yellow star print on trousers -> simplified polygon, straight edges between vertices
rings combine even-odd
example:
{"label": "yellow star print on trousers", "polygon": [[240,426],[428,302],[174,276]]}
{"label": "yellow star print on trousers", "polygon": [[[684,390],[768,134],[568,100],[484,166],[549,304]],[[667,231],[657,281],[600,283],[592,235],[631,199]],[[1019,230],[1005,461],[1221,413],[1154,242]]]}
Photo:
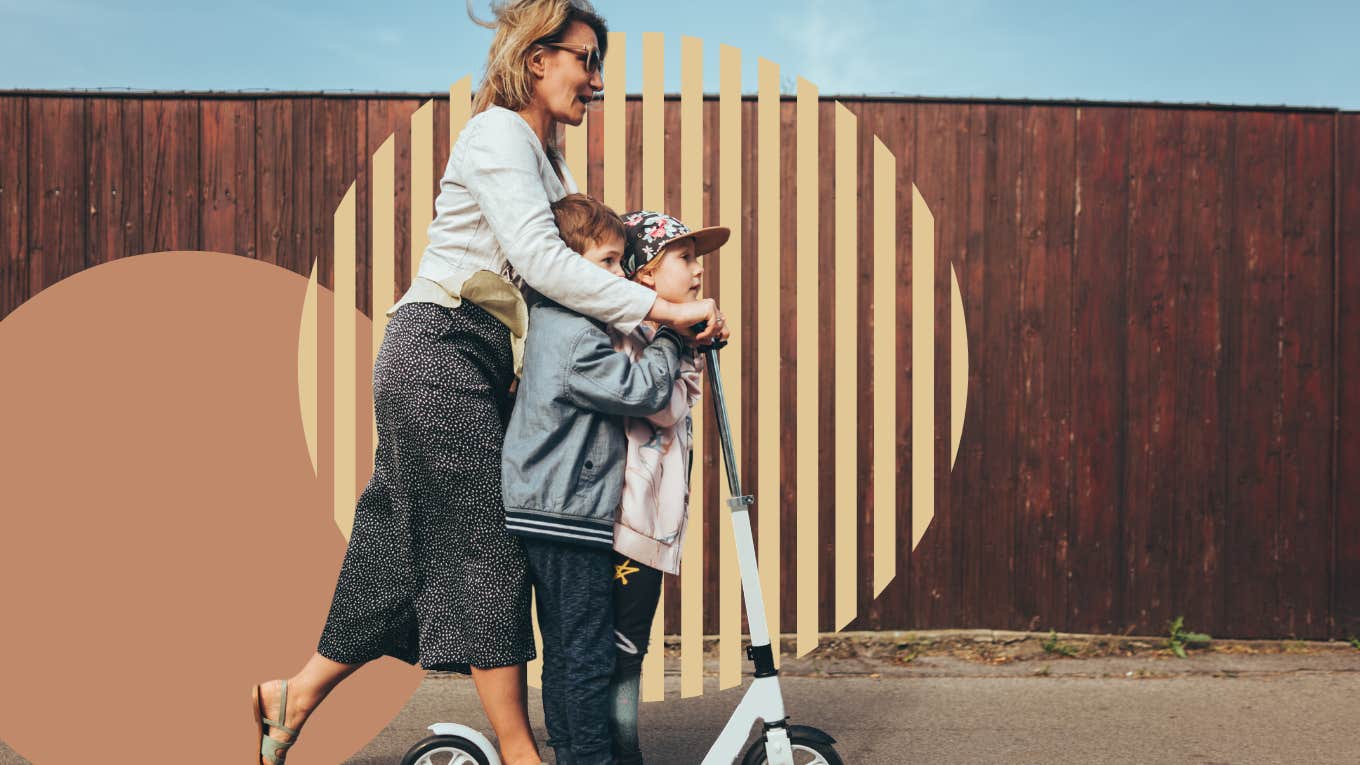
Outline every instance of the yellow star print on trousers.
{"label": "yellow star print on trousers", "polygon": [[623,562],[615,566],[614,580],[621,580],[622,585],[628,586],[628,575],[639,572],[641,569],[633,565],[631,559],[625,559]]}

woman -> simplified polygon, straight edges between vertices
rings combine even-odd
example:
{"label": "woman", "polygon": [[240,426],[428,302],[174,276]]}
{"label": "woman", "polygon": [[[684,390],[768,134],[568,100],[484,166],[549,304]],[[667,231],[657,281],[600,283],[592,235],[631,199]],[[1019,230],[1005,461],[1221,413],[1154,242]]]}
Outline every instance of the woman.
{"label": "woman", "polygon": [[722,315],[712,300],[677,305],[587,262],[561,242],[549,204],[577,188],[553,145],[558,124],[580,125],[588,104],[603,87],[601,67],[608,27],[585,0],[516,0],[494,8],[496,31],[472,117],[451,150],[418,276],[394,309],[375,363],[374,390],[378,436],[374,473],[357,504],[353,531],[318,650],[295,676],[255,687],[256,712],[262,722],[261,763],[280,764],[308,716],[341,681],[367,662],[388,654],[429,669],[470,671],[507,765],[541,762],[528,720],[524,662],[534,657],[524,551],[505,531],[500,485],[501,450],[517,353],[527,315],[516,279],[558,303],[629,332],[645,317],[692,336],[691,326],[708,322],[698,341],[728,336]]}

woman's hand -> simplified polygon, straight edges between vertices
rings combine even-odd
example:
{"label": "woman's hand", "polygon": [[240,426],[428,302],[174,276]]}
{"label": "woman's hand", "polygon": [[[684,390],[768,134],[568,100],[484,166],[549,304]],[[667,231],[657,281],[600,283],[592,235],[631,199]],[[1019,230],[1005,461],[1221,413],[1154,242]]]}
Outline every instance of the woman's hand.
{"label": "woman's hand", "polygon": [[[705,344],[721,340],[726,341],[730,334],[724,317],[715,300],[707,298],[692,302],[676,303],[657,297],[647,318],[670,327],[695,344]],[[701,332],[695,333],[694,326],[702,323],[706,325]]]}

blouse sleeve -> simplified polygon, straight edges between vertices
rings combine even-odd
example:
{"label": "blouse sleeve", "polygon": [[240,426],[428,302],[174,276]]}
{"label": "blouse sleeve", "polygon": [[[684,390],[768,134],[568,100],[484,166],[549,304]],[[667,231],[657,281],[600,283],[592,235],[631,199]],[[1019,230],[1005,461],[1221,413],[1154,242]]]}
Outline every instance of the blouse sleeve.
{"label": "blouse sleeve", "polygon": [[630,332],[646,315],[657,297],[651,290],[605,271],[574,252],[562,241],[550,208],[550,199],[539,174],[537,151],[532,142],[536,138],[521,125],[514,125],[494,113],[483,113],[463,138],[463,150],[457,157],[460,178],[476,202],[511,265],[530,287],[569,309],[610,324],[622,332]]}

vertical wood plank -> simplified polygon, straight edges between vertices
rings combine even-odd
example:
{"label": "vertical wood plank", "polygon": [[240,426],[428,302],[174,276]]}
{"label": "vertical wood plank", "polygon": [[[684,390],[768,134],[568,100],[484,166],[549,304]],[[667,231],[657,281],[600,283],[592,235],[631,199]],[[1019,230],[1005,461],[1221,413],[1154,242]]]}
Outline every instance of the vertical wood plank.
{"label": "vertical wood plank", "polygon": [[1175,411],[1180,376],[1175,364],[1177,338],[1173,330],[1178,309],[1175,281],[1178,277],[1180,168],[1177,159],[1183,136],[1182,111],[1141,109],[1131,112],[1129,152],[1129,238],[1126,293],[1127,319],[1123,335],[1127,350],[1125,428],[1129,435],[1125,466],[1124,583],[1124,628],[1143,634],[1159,634],[1176,614],[1171,613],[1173,541],[1177,536],[1174,485],[1179,479]]}
{"label": "vertical wood plank", "polygon": [[[820,401],[824,402],[824,413],[819,422],[818,441],[820,446],[818,458],[818,475],[825,477],[818,483],[818,532],[820,556],[819,577],[819,623],[821,631],[835,631],[835,553],[836,515],[834,470],[835,466],[833,417],[824,415],[833,408],[835,390],[834,339],[836,335],[836,312],[830,300],[824,298],[825,310],[820,311],[820,329],[818,335],[819,374],[817,383]],[[819,103],[818,113],[819,151],[818,165],[821,184],[818,213],[821,224],[818,234],[818,269],[821,276],[821,289],[824,296],[830,295],[834,289],[836,207],[834,189],[836,153],[836,101],[825,97]]]}
{"label": "vertical wood plank", "polygon": [[[986,315],[980,339],[978,365],[984,367],[981,395],[987,400],[986,415],[978,431],[983,443],[982,474],[988,486],[987,505],[959,510],[955,517],[966,519],[961,534],[969,543],[964,548],[963,624],[982,626],[991,616],[1009,613],[1014,597],[1015,549],[1017,529],[1023,524],[1026,534],[1033,533],[1033,523],[1019,496],[1020,471],[1024,462],[1013,446],[1007,449],[988,448],[997,443],[1019,444],[1021,413],[1037,404],[1032,391],[1017,383],[1026,377],[1020,354],[1026,310],[1022,297],[1029,278],[1045,279],[1045,273],[1027,273],[1028,262],[1022,263],[1021,216],[1026,175],[1034,169],[1024,152],[1023,107],[990,105],[973,107],[987,147],[981,168],[984,190],[970,189],[969,200],[982,196],[982,242]],[[989,519],[982,514],[989,510],[996,515]]]}
{"label": "vertical wood plank", "polygon": [[409,206],[410,212],[408,261],[405,265],[404,274],[397,274],[394,285],[398,294],[404,291],[418,271],[420,260],[428,243],[428,228],[434,217],[435,201],[437,188],[434,161],[434,123],[435,101],[431,100],[422,104],[411,118],[410,129]]}
{"label": "vertical wood plank", "polygon": [[28,156],[28,184],[27,205],[29,236],[28,247],[29,269],[28,296],[32,295],[89,265],[89,254],[86,236],[88,217],[86,173],[87,163],[86,132],[90,100],[83,98],[32,98],[27,113]]}
{"label": "vertical wood plank", "polygon": [[592,115],[586,122],[586,140],[588,163],[586,184],[581,186],[581,190],[596,199],[605,200],[604,194],[605,138],[606,134],[605,127],[609,118],[604,106],[606,101],[598,100],[592,103]]}
{"label": "vertical wood plank", "polygon": [[[407,252],[397,249],[395,233],[403,222],[395,211],[395,189],[397,170],[395,159],[396,135],[390,135],[371,158],[370,175],[372,186],[370,220],[372,224],[371,308],[371,329],[370,348],[373,359],[377,356],[386,322],[385,312],[395,302],[397,262],[406,259]],[[372,435],[376,440],[376,421]]]}
{"label": "vertical wood plank", "polygon": [[[895,260],[896,282],[892,297],[895,304],[894,349],[896,364],[892,372],[896,417],[893,423],[893,479],[896,490],[894,508],[897,546],[894,579],[878,598],[875,624],[913,625],[911,576],[912,546],[913,535],[910,508],[912,462],[911,457],[911,415],[913,374],[912,347],[912,298],[913,204],[915,193],[913,189],[916,104],[882,104],[872,113],[875,132],[896,157],[893,173],[897,183]],[[950,261],[956,263],[960,253],[954,253]]]}
{"label": "vertical wood plank", "polygon": [[[314,195],[320,210],[313,212],[324,220],[331,220],[351,185],[355,183],[357,201],[357,179],[367,172],[368,156],[359,154],[360,144],[366,132],[366,102],[356,99],[327,98],[319,102],[316,124],[318,130],[319,154],[325,164],[319,180],[321,186]],[[338,243],[334,241],[334,225],[325,225],[323,229],[322,245],[318,272],[320,285],[334,284],[334,254]],[[357,248],[362,241],[365,251],[367,246],[367,225],[362,228],[364,238],[353,243]],[[356,220],[356,238],[362,222],[366,223],[367,215]]]}
{"label": "vertical wood plank", "polygon": [[779,446],[779,477],[775,495],[765,502],[777,501],[780,518],[779,547],[782,582],[777,593],[766,595],[779,603],[781,631],[785,639],[791,638],[796,629],[798,591],[797,582],[799,564],[797,523],[798,515],[796,487],[797,465],[796,423],[797,407],[796,389],[797,319],[796,303],[798,203],[797,184],[797,108],[795,99],[781,97],[779,111],[779,177],[787,180],[781,199],[779,219],[782,234],[779,251],[780,295],[779,323],[782,328],[779,353],[783,368],[778,392],[782,414],[776,442]]}
{"label": "vertical wood plank", "polygon": [[1333,530],[1334,637],[1360,636],[1360,471],[1353,468],[1360,463],[1360,384],[1360,345],[1346,339],[1360,337],[1360,113],[1337,116],[1338,143],[1336,148],[1337,176],[1340,181],[1337,209],[1336,279],[1338,300],[1337,351],[1337,445],[1336,506]]}
{"label": "vertical wood plank", "polygon": [[200,174],[202,185],[202,246],[204,250],[229,253],[256,258],[255,218],[257,214],[255,189],[256,169],[256,102],[251,100],[204,100],[201,105],[202,117],[202,150],[200,154]]}
{"label": "vertical wood plank", "polygon": [[1333,249],[1332,235],[1333,197],[1334,118],[1330,115],[1297,113],[1284,116],[1286,135],[1285,191],[1283,216],[1283,291],[1281,480],[1277,537],[1280,541],[1280,578],[1275,582],[1280,610],[1279,634],[1308,638],[1325,638],[1329,630],[1329,548],[1331,508],[1332,397]]}
{"label": "vertical wood plank", "polygon": [[414,116],[422,102],[417,99],[406,101],[397,101],[393,117],[396,124],[392,130],[394,139],[393,214],[394,270],[390,285],[392,296],[371,295],[370,314],[376,324],[380,323],[379,317],[410,284],[413,277],[414,259],[407,256],[415,250],[413,239],[415,234],[411,224],[413,219],[411,190],[413,161],[412,150],[413,133],[411,127]]}
{"label": "vertical wood plank", "polygon": [[147,252],[200,249],[201,220],[200,191],[200,140],[201,134],[200,101],[186,99],[156,99],[146,99],[143,105],[143,197],[142,204],[148,227],[142,243]]}
{"label": "vertical wood plank", "polygon": [[580,125],[574,126],[568,125],[564,126],[564,136],[563,151],[568,171],[576,184],[579,191],[584,193],[589,183],[586,145],[590,112],[586,112]]}
{"label": "vertical wood plank", "polygon": [[[958,616],[949,623],[972,624],[979,617],[972,601],[980,591],[984,562],[981,553],[986,524],[979,519],[992,508],[1003,507],[1012,466],[998,461],[997,450],[987,448],[989,432],[998,431],[1007,401],[1007,388],[998,381],[1006,378],[1007,347],[1001,322],[1005,322],[1004,304],[993,307],[993,290],[1019,287],[992,274],[995,269],[1004,272],[1011,266],[1004,250],[994,254],[988,250],[988,240],[995,237],[998,202],[1004,197],[1009,202],[1019,189],[1007,187],[997,176],[997,145],[986,104],[960,105],[953,122],[961,124],[957,183],[962,185],[957,214],[936,222],[936,228],[949,226],[951,239],[959,243],[954,257],[960,270],[960,294],[977,295],[977,317],[970,326],[976,328],[971,341],[977,350],[977,361],[969,365],[970,384],[977,394],[972,414],[965,412],[965,430],[972,428],[971,449],[962,444],[957,466],[958,488],[951,496],[951,506],[958,514],[937,522],[953,524],[948,538],[942,538],[958,576],[958,594],[969,593],[955,606]],[[989,473],[986,460],[991,460],[998,474]],[[913,457],[922,447],[913,444]]]}
{"label": "vertical wood plank", "polygon": [[1070,388],[1072,316],[1071,280],[1073,276],[1072,245],[1074,210],[1075,109],[1074,108],[1025,107],[1024,150],[1026,167],[1021,194],[1021,221],[1018,355],[1025,405],[1018,413],[1019,474],[1015,538],[1012,628],[1037,630],[1066,626],[1070,467],[1071,392]]}
{"label": "vertical wood plank", "polygon": [[759,343],[754,364],[757,392],[752,400],[756,402],[757,483],[752,484],[760,503],[756,508],[759,571],[775,665],[780,663],[782,573],[781,516],[783,506],[780,483],[782,407],[780,399],[783,380],[781,314],[782,259],[781,254],[781,167],[779,66],[767,60],[758,59],[759,91],[757,107],[756,173],[758,244],[756,263],[757,290],[756,303]]}
{"label": "vertical wood plank", "polygon": [[1236,286],[1224,281],[1231,254],[1232,197],[1232,118],[1221,113],[1197,111],[1186,114],[1180,161],[1182,169],[1180,250],[1183,262],[1175,287],[1182,303],[1176,317],[1178,386],[1176,415],[1178,464],[1175,560],[1180,562],[1178,576],[1194,585],[1173,590],[1174,613],[1218,631],[1223,623],[1224,574],[1223,546],[1227,485],[1225,444],[1229,419],[1224,408],[1224,321],[1229,289]]}
{"label": "vertical wood plank", "polygon": [[1112,632],[1122,623],[1123,519],[1125,348],[1110,338],[1121,337],[1126,315],[1124,290],[1127,243],[1128,188],[1127,179],[1129,109],[1112,107],[1083,107],[1077,111],[1076,209],[1073,293],[1072,390],[1074,469],[1069,590],[1069,627],[1080,632]]}
{"label": "vertical wood plank", "polygon": [[[941,518],[949,518],[950,528],[946,538],[952,540],[954,549],[958,549],[963,520],[951,505],[953,478],[950,468],[951,456],[951,436],[949,426],[952,404],[951,356],[952,352],[951,259],[958,248],[950,243],[963,243],[968,226],[963,214],[971,182],[967,175],[967,162],[961,152],[954,155],[945,186],[941,191],[947,198],[948,209],[961,211],[959,215],[943,218],[937,214],[932,215],[936,226],[931,309],[935,325],[932,357],[934,366],[926,377],[932,381],[934,392],[932,433],[934,448],[931,467],[934,472],[933,504],[934,524]],[[944,118],[961,134],[955,140],[956,149],[961,149],[969,140],[970,121],[967,115],[972,108],[954,104]],[[953,623],[963,623],[960,618],[961,566],[951,561],[949,593],[945,598]]]}
{"label": "vertical wood plank", "polygon": [[[410,129],[411,116],[420,105],[420,101],[404,99],[369,99],[366,108],[365,152],[361,160],[365,166],[370,164],[374,155],[389,136],[394,136],[393,223],[394,229],[392,236],[394,252],[405,254],[410,250]],[[357,267],[360,286],[372,284],[373,251],[370,246],[375,236],[370,232],[367,237],[368,248],[361,242]],[[398,258],[393,291],[404,291],[411,279],[409,260],[403,256]],[[368,169],[360,175],[367,182],[359,196],[360,210],[369,210],[372,206],[372,170]],[[372,289],[358,289],[359,310],[371,316],[373,303]]]}
{"label": "vertical wood plank", "polygon": [[258,104],[257,156],[258,220],[257,244],[261,260],[301,273],[310,272],[310,261],[306,262],[312,223],[308,203],[311,191],[313,101],[301,98],[262,99]]}
{"label": "vertical wood plank", "polygon": [[88,144],[89,165],[87,169],[90,264],[95,265],[140,253],[142,228],[141,197],[136,183],[141,167],[141,103],[139,99],[99,98],[90,100]]}
{"label": "vertical wood plank", "polygon": [[857,379],[854,388],[854,464],[855,588],[853,623],[857,629],[873,622],[875,506],[872,485],[874,447],[872,426],[874,365],[873,348],[873,288],[875,209],[873,202],[874,168],[873,152],[874,132],[868,116],[870,103],[856,104],[856,144],[854,154],[855,179],[854,194],[857,223],[854,233],[854,290],[857,315],[855,323],[854,364]]}
{"label": "vertical wood plank", "polygon": [[[917,138],[915,149],[913,181],[934,222],[934,253],[917,252],[925,219],[913,220],[912,259],[912,383],[911,512],[914,538],[921,519],[930,518],[913,553],[911,564],[911,598],[914,626],[922,628],[945,627],[961,623],[958,618],[962,568],[954,550],[961,525],[948,509],[948,494],[942,491],[941,476],[948,467],[948,435],[941,439],[939,424],[948,422],[948,389],[940,402],[942,384],[948,386],[948,378],[935,373],[948,367],[940,363],[937,338],[948,336],[947,299],[941,299],[938,285],[949,275],[940,271],[947,258],[969,258],[968,237],[969,155],[963,142],[969,139],[968,105],[922,104],[917,107]],[[928,301],[923,286],[916,283],[926,275],[918,270],[917,258],[934,258],[929,277],[931,288]],[[916,323],[931,320],[935,322],[929,348],[921,348]],[[934,422],[918,422],[922,406],[928,406]],[[919,401],[924,395],[933,395],[934,402]],[[926,500],[921,490],[928,489],[932,495]],[[928,443],[934,452],[923,457]],[[940,443],[946,450],[941,463]],[[922,475],[923,463],[931,472]],[[923,501],[930,501],[931,507],[921,507]]]}
{"label": "vertical wood plank", "polygon": [[[722,462],[716,428],[716,407],[706,405],[703,412],[703,423],[700,435],[705,439],[702,445],[705,513],[704,520],[704,546],[713,553],[706,558],[704,581],[704,599],[709,605],[705,610],[705,634],[719,634],[721,629],[721,612],[722,602],[720,598],[722,542],[725,538],[723,527],[728,521],[726,505],[721,504],[720,486],[724,480]],[[706,97],[704,108],[704,175],[707,180],[704,196],[704,213],[706,225],[722,225],[722,158],[720,104],[718,99]],[[715,263],[713,268],[706,271],[704,291],[706,297],[720,299],[722,294],[722,263]],[[711,388],[705,387],[706,395],[711,396]]]}
{"label": "vertical wood plank", "polygon": [[[744,338],[741,351],[742,379],[740,398],[742,402],[740,431],[749,445],[756,446],[759,442],[757,430],[759,413],[757,362],[759,357],[761,336],[757,300],[759,279],[745,277],[753,272],[759,257],[760,233],[758,214],[759,197],[758,176],[758,106],[756,99],[743,96],[741,105],[742,169],[741,217],[744,264],[740,279],[741,331]],[[759,484],[759,448],[743,448],[738,462],[744,493],[754,495]],[[753,505],[750,516],[754,541],[759,533],[759,508]],[[743,599],[742,610],[743,633],[749,631],[749,622]]]}
{"label": "vertical wood plank", "polygon": [[645,209],[644,197],[644,161],[643,152],[645,140],[643,117],[644,110],[642,100],[633,99],[626,102],[625,114],[627,142],[625,148],[625,167],[633,169],[626,173],[624,188],[624,201],[621,207],[616,208],[616,212],[622,214],[632,210]]}
{"label": "vertical wood plank", "polygon": [[0,321],[29,297],[29,272],[31,260],[29,250],[29,234],[28,169],[30,150],[27,140],[27,114],[29,98],[16,96],[0,96],[0,134],[7,138],[0,142]]}
{"label": "vertical wood plank", "polygon": [[818,338],[820,334],[821,292],[818,264],[818,201],[822,195],[817,163],[820,146],[818,123],[818,93],[815,85],[799,77],[797,100],[797,179],[794,185],[795,204],[798,212],[796,234],[797,266],[794,303],[796,314],[794,372],[796,379],[796,411],[793,431],[796,435],[796,470],[797,552],[800,563],[795,569],[797,596],[797,656],[804,655],[818,646],[819,558],[818,499],[819,472],[817,463],[820,439],[818,435],[821,406],[817,380],[821,365],[818,352]]}
{"label": "vertical wood plank", "polygon": [[[670,169],[663,184],[663,210],[675,216],[693,229],[701,228],[702,214],[697,218],[685,215],[683,207],[684,190],[681,119],[681,103],[671,100],[666,102],[663,112],[664,128],[664,157],[663,166]],[[681,598],[681,580],[679,576],[669,576],[663,578],[663,596],[661,602],[666,611],[665,634],[680,635],[682,603]],[[689,550],[686,546],[682,552],[682,561],[687,560]],[[685,544],[690,542],[690,527],[686,527]],[[701,263],[705,268],[709,268],[708,258],[702,258]],[[695,476],[691,467],[691,482]],[[690,506],[692,519],[693,499]]]}
{"label": "vertical wood plank", "polygon": [[839,100],[835,106],[835,268],[833,274],[834,333],[839,339],[833,350],[834,378],[834,435],[835,471],[833,477],[835,517],[835,630],[844,629],[854,617],[858,608],[857,581],[859,550],[858,527],[858,411],[858,269],[857,265],[858,215],[858,124],[855,115]]}
{"label": "vertical wood plank", "polygon": [[1242,637],[1262,637],[1279,633],[1281,609],[1273,582],[1281,574],[1276,536],[1280,491],[1281,350],[1284,165],[1285,151],[1284,119],[1268,111],[1235,113],[1233,272],[1226,288],[1239,294],[1235,312],[1225,318],[1236,326],[1227,340],[1231,361],[1228,455],[1229,484],[1228,519],[1229,577],[1226,590],[1225,633]]}

